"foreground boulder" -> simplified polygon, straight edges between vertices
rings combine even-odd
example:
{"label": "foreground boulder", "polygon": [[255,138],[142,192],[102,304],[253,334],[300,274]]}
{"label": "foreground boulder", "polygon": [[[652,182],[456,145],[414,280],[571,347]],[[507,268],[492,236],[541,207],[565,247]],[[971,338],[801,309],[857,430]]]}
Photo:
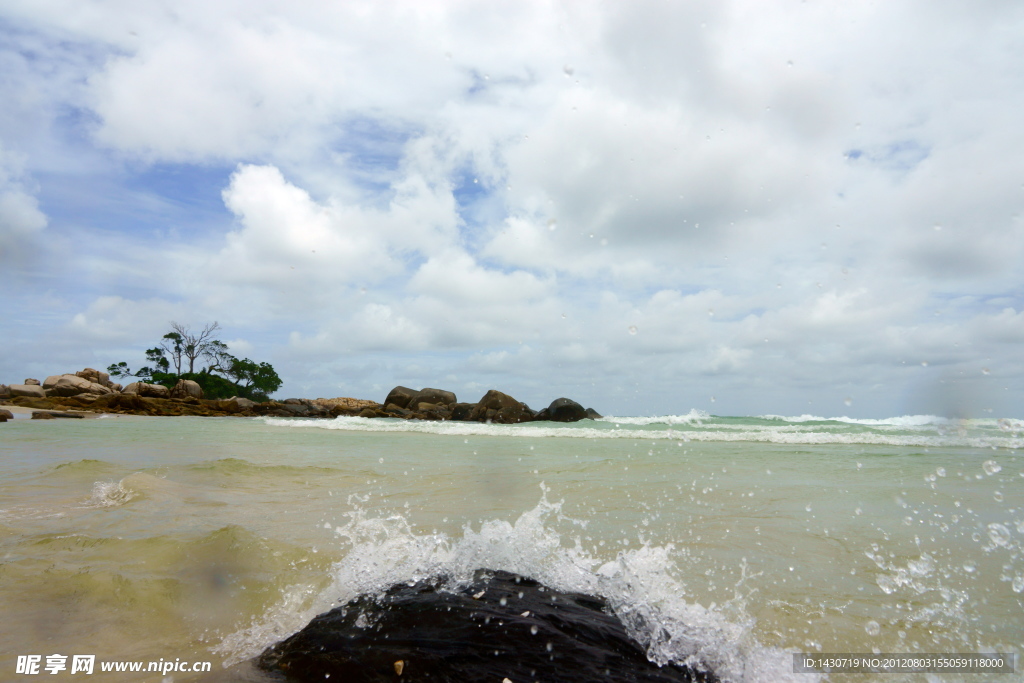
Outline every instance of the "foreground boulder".
{"label": "foreground boulder", "polygon": [[619,683],[717,682],[713,672],[675,665],[660,667],[648,660],[642,647],[630,637],[602,599],[587,595],[554,591],[533,580],[507,572],[478,570],[471,585],[453,592],[444,588],[440,580],[395,585],[379,598],[365,596],[314,618],[303,630],[262,653],[256,665],[294,682],[336,680],[348,683],[395,682],[463,683],[513,681],[596,681]]}

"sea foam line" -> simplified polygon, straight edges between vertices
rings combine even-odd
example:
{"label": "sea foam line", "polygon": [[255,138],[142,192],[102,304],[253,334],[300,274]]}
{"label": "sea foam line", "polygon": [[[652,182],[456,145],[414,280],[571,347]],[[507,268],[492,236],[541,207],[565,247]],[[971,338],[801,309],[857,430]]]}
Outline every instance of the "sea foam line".
{"label": "sea foam line", "polygon": [[787,444],[851,444],[926,447],[1004,448],[1013,449],[1024,448],[1024,438],[994,436],[894,435],[870,432],[854,433],[840,433],[817,431],[792,432],[784,428],[750,428],[738,431],[605,429],[586,427],[540,427],[529,424],[506,425],[466,422],[373,419],[342,416],[333,420],[277,418],[258,418],[273,427],[300,428],[383,433],[417,433],[456,436],[484,436],[530,438],[625,439],[710,442],[753,442]]}

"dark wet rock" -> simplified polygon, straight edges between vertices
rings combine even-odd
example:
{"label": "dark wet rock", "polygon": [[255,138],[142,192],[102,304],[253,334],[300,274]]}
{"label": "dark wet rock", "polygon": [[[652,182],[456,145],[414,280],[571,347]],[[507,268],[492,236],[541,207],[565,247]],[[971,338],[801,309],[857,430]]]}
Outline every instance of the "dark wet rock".
{"label": "dark wet rock", "polygon": [[562,422],[575,422],[587,417],[586,410],[578,403],[570,399],[562,397],[554,400],[548,407],[542,410],[537,415],[535,419]]}
{"label": "dark wet rock", "polygon": [[4,409],[0,409],[0,423],[9,420],[13,420],[14,416],[12,412],[8,410]]}
{"label": "dark wet rock", "polygon": [[468,420],[471,413],[477,404],[469,403],[455,403],[451,408],[451,420],[463,421]]}
{"label": "dark wet rock", "polygon": [[410,400],[414,394],[418,393],[417,391],[403,386],[395,386],[389,393],[384,401],[384,405],[393,404],[401,408],[407,408]]}
{"label": "dark wet rock", "polygon": [[80,413],[74,413],[58,411],[36,411],[32,413],[31,419],[52,419],[63,418],[80,419],[84,417],[84,415]]}
{"label": "dark wet rock", "polygon": [[336,680],[351,683],[401,682],[462,683],[513,681],[572,681],[622,683],[716,682],[714,673],[677,665],[660,666],[648,660],[642,647],[630,637],[602,599],[587,595],[554,591],[533,580],[506,572],[478,570],[471,585],[450,591],[438,580],[396,585],[380,597],[366,596],[319,616],[298,633],[265,651],[256,661],[259,667],[293,682]]}
{"label": "dark wet rock", "polygon": [[411,408],[421,403],[427,403],[446,406],[457,402],[456,395],[452,392],[444,390],[432,388],[424,388],[411,396],[406,407]]}
{"label": "dark wet rock", "polygon": [[586,418],[591,419],[599,419],[604,417],[592,408],[587,407],[586,412]]}
{"label": "dark wet rock", "polygon": [[470,412],[468,419],[474,421],[486,421],[504,424],[511,424],[530,421],[534,419],[535,413],[524,403],[520,402],[508,395],[496,390],[489,390]]}

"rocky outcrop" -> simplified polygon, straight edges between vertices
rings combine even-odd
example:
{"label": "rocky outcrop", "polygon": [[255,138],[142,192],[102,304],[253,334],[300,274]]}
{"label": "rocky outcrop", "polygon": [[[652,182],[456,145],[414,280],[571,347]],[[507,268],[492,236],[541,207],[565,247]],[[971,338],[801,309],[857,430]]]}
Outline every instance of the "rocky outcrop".
{"label": "rocky outcrop", "polygon": [[248,411],[252,411],[257,404],[252,400],[242,397],[235,396],[231,398],[217,401],[217,407],[225,412],[236,413]]}
{"label": "rocky outcrop", "polygon": [[562,397],[554,400],[549,406],[538,413],[536,419],[543,420],[561,422],[574,422],[587,418],[586,410],[578,403],[570,399]]}
{"label": "rocky outcrop", "polygon": [[142,397],[155,398],[163,398],[165,399],[170,397],[170,391],[167,387],[160,385],[141,382],[132,382],[123,389],[122,393],[127,394],[134,394]]}
{"label": "rocky outcrop", "polygon": [[9,387],[8,385],[0,384],[0,399],[8,398],[11,396]]}
{"label": "rocky outcrop", "polygon": [[716,683],[718,676],[700,664],[660,666],[647,658],[645,648],[632,639],[604,599],[596,596],[552,590],[532,579],[503,571],[477,570],[472,583],[464,587],[447,586],[443,578],[395,585],[382,595],[366,595],[314,618],[304,629],[263,652],[256,661],[258,667],[291,682],[336,680],[351,683],[394,681],[600,681],[606,683]]}
{"label": "rocky outcrop", "polygon": [[108,373],[91,368],[86,368],[75,373],[76,376],[81,377],[90,381],[107,387],[111,387],[111,384]]}
{"label": "rocky outcrop", "polygon": [[490,390],[485,394],[471,411],[468,420],[477,421],[510,424],[532,421],[536,414],[524,403],[520,402],[508,395],[496,390]]}
{"label": "rocky outcrop", "polygon": [[113,392],[107,385],[92,381],[76,373],[50,376],[45,379],[42,386],[47,396],[73,396],[79,394],[96,394],[101,395]]}
{"label": "rocky outcrop", "polygon": [[170,391],[170,398],[184,399],[189,398],[202,399],[204,395],[202,387],[196,382],[192,380],[180,379]]}
{"label": "rocky outcrop", "polygon": [[43,387],[38,384],[11,384],[8,389],[12,398],[20,397],[39,398],[44,398],[46,395]]}
{"label": "rocky outcrop", "polygon": [[402,386],[395,386],[387,396],[384,402],[385,407],[390,404],[402,409],[407,408],[412,397],[418,391]]}
{"label": "rocky outcrop", "polygon": [[23,382],[24,385],[36,386],[40,386],[40,381],[37,379],[30,378],[26,378]]}

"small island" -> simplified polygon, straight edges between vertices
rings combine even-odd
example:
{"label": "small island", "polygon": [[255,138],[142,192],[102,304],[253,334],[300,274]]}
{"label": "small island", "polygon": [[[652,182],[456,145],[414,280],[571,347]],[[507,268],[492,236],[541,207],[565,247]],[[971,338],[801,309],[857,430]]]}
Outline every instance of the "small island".
{"label": "small island", "polygon": [[[81,418],[104,413],[113,413],[158,416],[213,416],[331,418],[347,416],[425,420],[450,420],[511,424],[534,421],[572,422],[601,416],[595,411],[567,398],[557,398],[547,407],[538,411],[500,391],[491,390],[475,403],[459,402],[454,392],[431,388],[416,390],[401,386],[392,389],[383,402],[351,398],[289,398],[282,401],[271,400],[257,401],[241,396],[225,398],[206,398],[203,388],[196,380],[180,378],[169,388],[161,384],[134,382],[124,386],[112,381],[109,374],[89,367],[76,372],[49,376],[43,382],[30,378],[19,384],[0,385],[0,405],[8,405],[32,410],[33,419]],[[0,408],[0,422],[13,418],[13,413]]]}

